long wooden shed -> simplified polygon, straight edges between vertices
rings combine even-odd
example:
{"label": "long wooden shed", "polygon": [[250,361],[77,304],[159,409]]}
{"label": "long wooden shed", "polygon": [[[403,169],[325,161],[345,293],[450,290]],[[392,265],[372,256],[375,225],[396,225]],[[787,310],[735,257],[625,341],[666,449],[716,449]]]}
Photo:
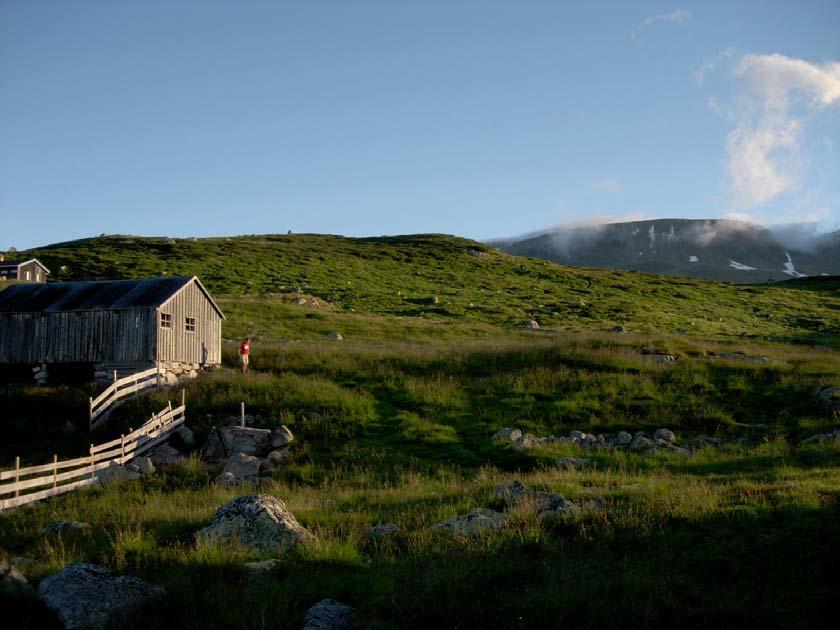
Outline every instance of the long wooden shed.
{"label": "long wooden shed", "polygon": [[221,364],[221,323],[225,316],[197,277],[166,276],[154,279],[68,282],[11,286],[0,292],[0,364],[28,366],[89,366],[92,376],[103,378],[117,371],[120,376],[156,367],[165,375],[191,372]]}

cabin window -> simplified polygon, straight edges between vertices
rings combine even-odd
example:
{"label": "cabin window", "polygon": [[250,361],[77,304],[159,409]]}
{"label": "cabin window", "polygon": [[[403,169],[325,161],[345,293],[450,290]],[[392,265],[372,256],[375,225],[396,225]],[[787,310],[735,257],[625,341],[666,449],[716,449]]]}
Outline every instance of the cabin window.
{"label": "cabin window", "polygon": [[172,328],[172,315],[168,313],[161,313],[161,328],[170,329]]}
{"label": "cabin window", "polygon": [[27,281],[31,280],[31,271],[28,271],[28,269],[25,273],[25,280]]}
{"label": "cabin window", "polygon": [[39,271],[36,271],[36,281],[39,282],[40,282],[41,278],[41,275]]}
{"label": "cabin window", "polygon": [[186,332],[190,332],[194,333],[196,330],[196,322],[195,318],[187,317],[186,318],[185,322],[186,328]]}

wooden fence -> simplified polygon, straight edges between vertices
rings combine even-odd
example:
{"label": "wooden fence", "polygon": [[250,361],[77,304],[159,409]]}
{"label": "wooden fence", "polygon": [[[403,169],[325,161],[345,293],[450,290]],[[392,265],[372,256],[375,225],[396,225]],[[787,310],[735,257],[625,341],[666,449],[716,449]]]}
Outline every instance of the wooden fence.
{"label": "wooden fence", "polygon": [[[20,458],[16,457],[15,470],[0,471],[0,511],[11,508],[94,484],[98,482],[96,473],[115,462],[123,465],[151,450],[170,437],[170,433],[184,422],[185,406],[182,393],[182,403],[175,409],[171,404],[155,415],[140,428],[118,438],[99,445],[91,445],[87,456],[60,462],[55,454],[51,463],[35,466],[20,468]],[[44,486],[48,488],[31,491]],[[7,498],[1,498],[6,495],[13,495]]]}
{"label": "wooden fence", "polygon": [[103,423],[116,405],[127,398],[160,385],[160,370],[156,367],[115,380],[110,386],[96,397],[89,399],[89,407],[90,429],[93,430]]}

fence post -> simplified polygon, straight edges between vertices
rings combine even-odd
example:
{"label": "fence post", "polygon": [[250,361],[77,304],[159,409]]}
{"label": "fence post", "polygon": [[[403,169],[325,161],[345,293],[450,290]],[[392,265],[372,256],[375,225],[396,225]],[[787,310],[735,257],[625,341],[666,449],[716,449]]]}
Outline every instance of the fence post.
{"label": "fence post", "polygon": [[160,364],[157,364],[156,383],[156,387],[159,391],[161,388],[161,371]]}
{"label": "fence post", "polygon": [[121,455],[120,464],[124,466],[125,460],[125,449],[124,434],[121,434],[120,438],[121,450]]}
{"label": "fence post", "polygon": [[181,406],[183,407],[185,404],[185,389],[182,389],[181,392]]}
{"label": "fence post", "polygon": [[[16,455],[15,460],[15,483],[17,484],[19,481],[20,458],[20,457]],[[19,489],[16,488],[15,491],[14,496],[17,497],[19,496]]]}
{"label": "fence post", "polygon": [[118,379],[117,372],[116,368],[114,371],[113,369],[113,380],[115,383]]}
{"label": "fence post", "polygon": [[245,427],[245,404],[243,400],[241,403],[241,407],[240,412],[241,410],[240,425],[241,427]]}
{"label": "fence post", "polygon": [[93,397],[89,397],[89,429],[92,428],[93,420]]}
{"label": "fence post", "polygon": [[90,459],[91,473],[90,478],[92,481],[95,477],[95,472],[93,468],[95,464],[94,455],[93,448],[94,450],[94,445],[90,443],[89,451],[90,455]]}
{"label": "fence post", "polygon": [[54,454],[53,459],[53,488],[57,488],[57,454]]}

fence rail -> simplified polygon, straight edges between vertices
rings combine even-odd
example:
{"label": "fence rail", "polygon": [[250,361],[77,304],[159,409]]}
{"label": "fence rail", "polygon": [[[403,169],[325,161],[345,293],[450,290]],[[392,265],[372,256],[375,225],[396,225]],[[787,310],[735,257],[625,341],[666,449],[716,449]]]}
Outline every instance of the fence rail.
{"label": "fence rail", "polygon": [[[171,402],[161,411],[154,415],[141,427],[117,439],[97,445],[91,445],[87,456],[61,461],[54,455],[52,463],[20,468],[20,457],[16,458],[15,469],[0,471],[0,511],[15,507],[98,483],[97,472],[115,463],[123,465],[147,452],[170,437],[170,433],[184,422],[185,404],[182,397],[181,405],[173,409]],[[46,489],[23,493],[23,491],[50,486]],[[6,499],[3,495],[13,495]]]}
{"label": "fence rail", "polygon": [[160,383],[160,370],[156,367],[118,379],[115,379],[113,383],[95,398],[91,397],[89,401],[89,408],[90,430],[96,429],[105,420],[116,405],[127,398],[154,387],[158,387]]}

